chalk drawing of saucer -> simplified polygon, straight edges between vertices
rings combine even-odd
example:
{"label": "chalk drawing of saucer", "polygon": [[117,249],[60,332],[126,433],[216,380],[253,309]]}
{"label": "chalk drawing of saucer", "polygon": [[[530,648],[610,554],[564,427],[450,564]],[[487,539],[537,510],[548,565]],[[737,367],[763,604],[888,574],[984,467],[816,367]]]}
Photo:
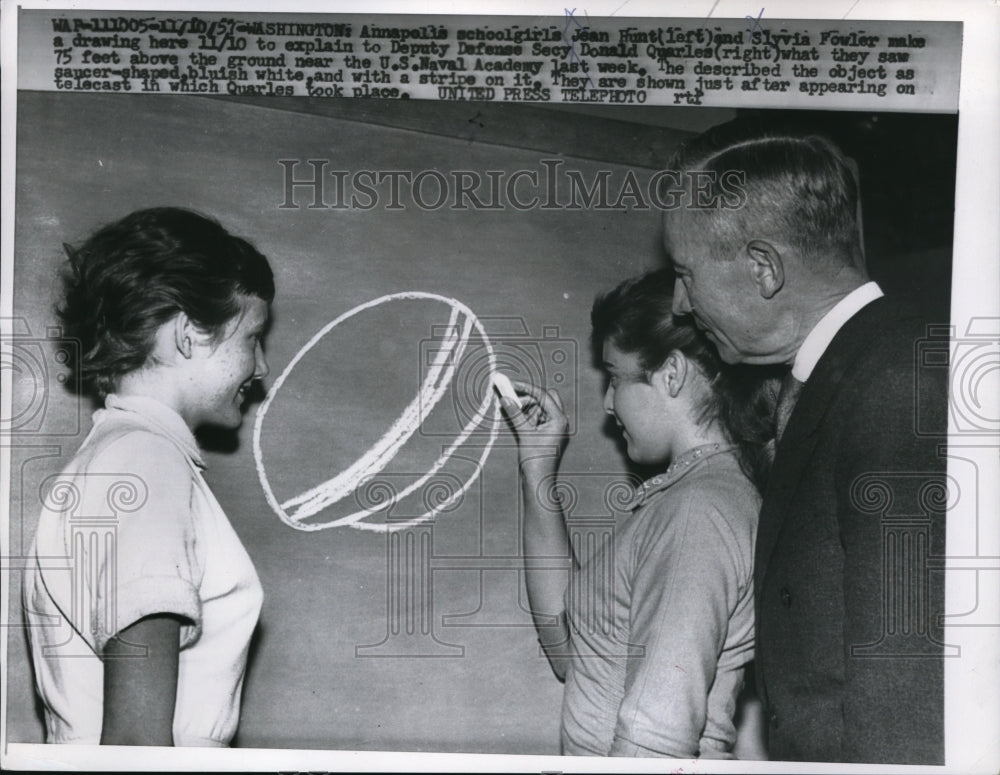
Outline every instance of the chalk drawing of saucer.
{"label": "chalk drawing of saucer", "polygon": [[[488,380],[496,368],[496,356],[482,323],[464,303],[435,293],[412,291],[382,296],[343,313],[317,331],[295,355],[274,382],[257,413],[253,431],[253,453],[260,483],[269,507],[287,525],[297,530],[314,531],[343,526],[385,533],[412,526],[457,508],[479,475],[503,424],[499,406]],[[433,417],[434,433],[421,433],[426,422]],[[457,384],[456,375],[466,382],[475,374],[477,385]],[[440,433],[450,423],[451,433]],[[469,369],[469,357],[478,361]]]}

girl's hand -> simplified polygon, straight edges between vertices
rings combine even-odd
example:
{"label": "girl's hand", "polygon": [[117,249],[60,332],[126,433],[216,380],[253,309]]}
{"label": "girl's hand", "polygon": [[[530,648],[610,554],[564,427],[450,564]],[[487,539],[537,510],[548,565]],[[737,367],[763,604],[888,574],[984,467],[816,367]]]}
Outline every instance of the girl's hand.
{"label": "girl's hand", "polygon": [[527,473],[529,468],[539,469],[539,473],[548,473],[556,468],[567,441],[568,421],[558,392],[537,387],[527,383],[513,381],[514,388],[522,398],[520,407],[513,401],[501,397],[501,405],[513,429],[518,445],[520,463]]}

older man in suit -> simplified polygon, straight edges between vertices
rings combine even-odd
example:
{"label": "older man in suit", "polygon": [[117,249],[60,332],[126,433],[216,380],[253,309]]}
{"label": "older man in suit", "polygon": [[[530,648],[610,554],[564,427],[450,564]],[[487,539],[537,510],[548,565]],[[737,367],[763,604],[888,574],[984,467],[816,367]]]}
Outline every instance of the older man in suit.
{"label": "older man in suit", "polygon": [[921,435],[917,427],[946,427],[946,377],[924,373],[917,391],[916,345],[926,334],[926,323],[887,297],[867,274],[860,233],[858,188],[852,165],[832,143],[820,137],[747,133],[734,124],[694,139],[672,163],[674,189],[665,217],[665,247],[676,272],[674,313],[691,315],[729,363],[789,365],[778,403],[776,456],[761,512],[756,550],[757,638],[756,671],[767,724],[770,757],[777,760],[943,764],[943,652],[940,621],[943,610],[943,576],[928,559],[944,554],[945,465],[943,439]]}

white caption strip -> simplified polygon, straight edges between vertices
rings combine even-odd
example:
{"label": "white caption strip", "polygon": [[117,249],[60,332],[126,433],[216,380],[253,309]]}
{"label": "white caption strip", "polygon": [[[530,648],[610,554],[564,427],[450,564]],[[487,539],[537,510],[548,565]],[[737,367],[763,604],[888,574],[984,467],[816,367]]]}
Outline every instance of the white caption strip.
{"label": "white caption strip", "polygon": [[[492,404],[494,409],[490,436],[483,448],[473,473],[460,489],[415,519],[385,523],[363,522],[364,518],[384,510],[390,503],[378,508],[363,509],[330,522],[302,523],[307,519],[346,497],[386,468],[449,389],[473,329],[482,340],[487,353],[489,374],[496,374],[495,352],[480,321],[468,307],[457,300],[431,293],[413,291],[386,295],[351,309],[323,327],[298,351],[271,387],[257,414],[253,434],[253,451],[258,477],[269,505],[284,523],[298,530],[313,531],[347,525],[360,529],[384,532],[402,529],[428,520],[460,499],[478,477],[497,437],[500,423],[500,407],[489,388],[473,416],[455,439],[438,458],[428,472],[393,496],[393,503],[411,494],[434,477],[485,418]],[[263,461],[261,438],[264,419],[285,381],[305,355],[327,334],[343,322],[364,311],[382,304],[401,300],[431,300],[447,304],[451,310],[446,336],[415,398],[381,438],[349,467],[321,484],[280,503],[270,485]]]}

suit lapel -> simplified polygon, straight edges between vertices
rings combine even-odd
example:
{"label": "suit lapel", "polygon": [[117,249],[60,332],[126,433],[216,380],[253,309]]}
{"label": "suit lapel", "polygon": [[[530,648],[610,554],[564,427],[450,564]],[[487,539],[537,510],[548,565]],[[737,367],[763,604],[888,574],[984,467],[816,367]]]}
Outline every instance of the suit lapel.
{"label": "suit lapel", "polygon": [[779,535],[788,517],[788,509],[798,487],[805,469],[809,465],[818,440],[817,432],[834,398],[866,349],[872,331],[878,330],[879,323],[887,317],[889,306],[883,297],[866,305],[844,324],[820,359],[800,394],[775,453],[775,460],[765,493],[760,516],[756,551],[757,579],[762,582]]}

